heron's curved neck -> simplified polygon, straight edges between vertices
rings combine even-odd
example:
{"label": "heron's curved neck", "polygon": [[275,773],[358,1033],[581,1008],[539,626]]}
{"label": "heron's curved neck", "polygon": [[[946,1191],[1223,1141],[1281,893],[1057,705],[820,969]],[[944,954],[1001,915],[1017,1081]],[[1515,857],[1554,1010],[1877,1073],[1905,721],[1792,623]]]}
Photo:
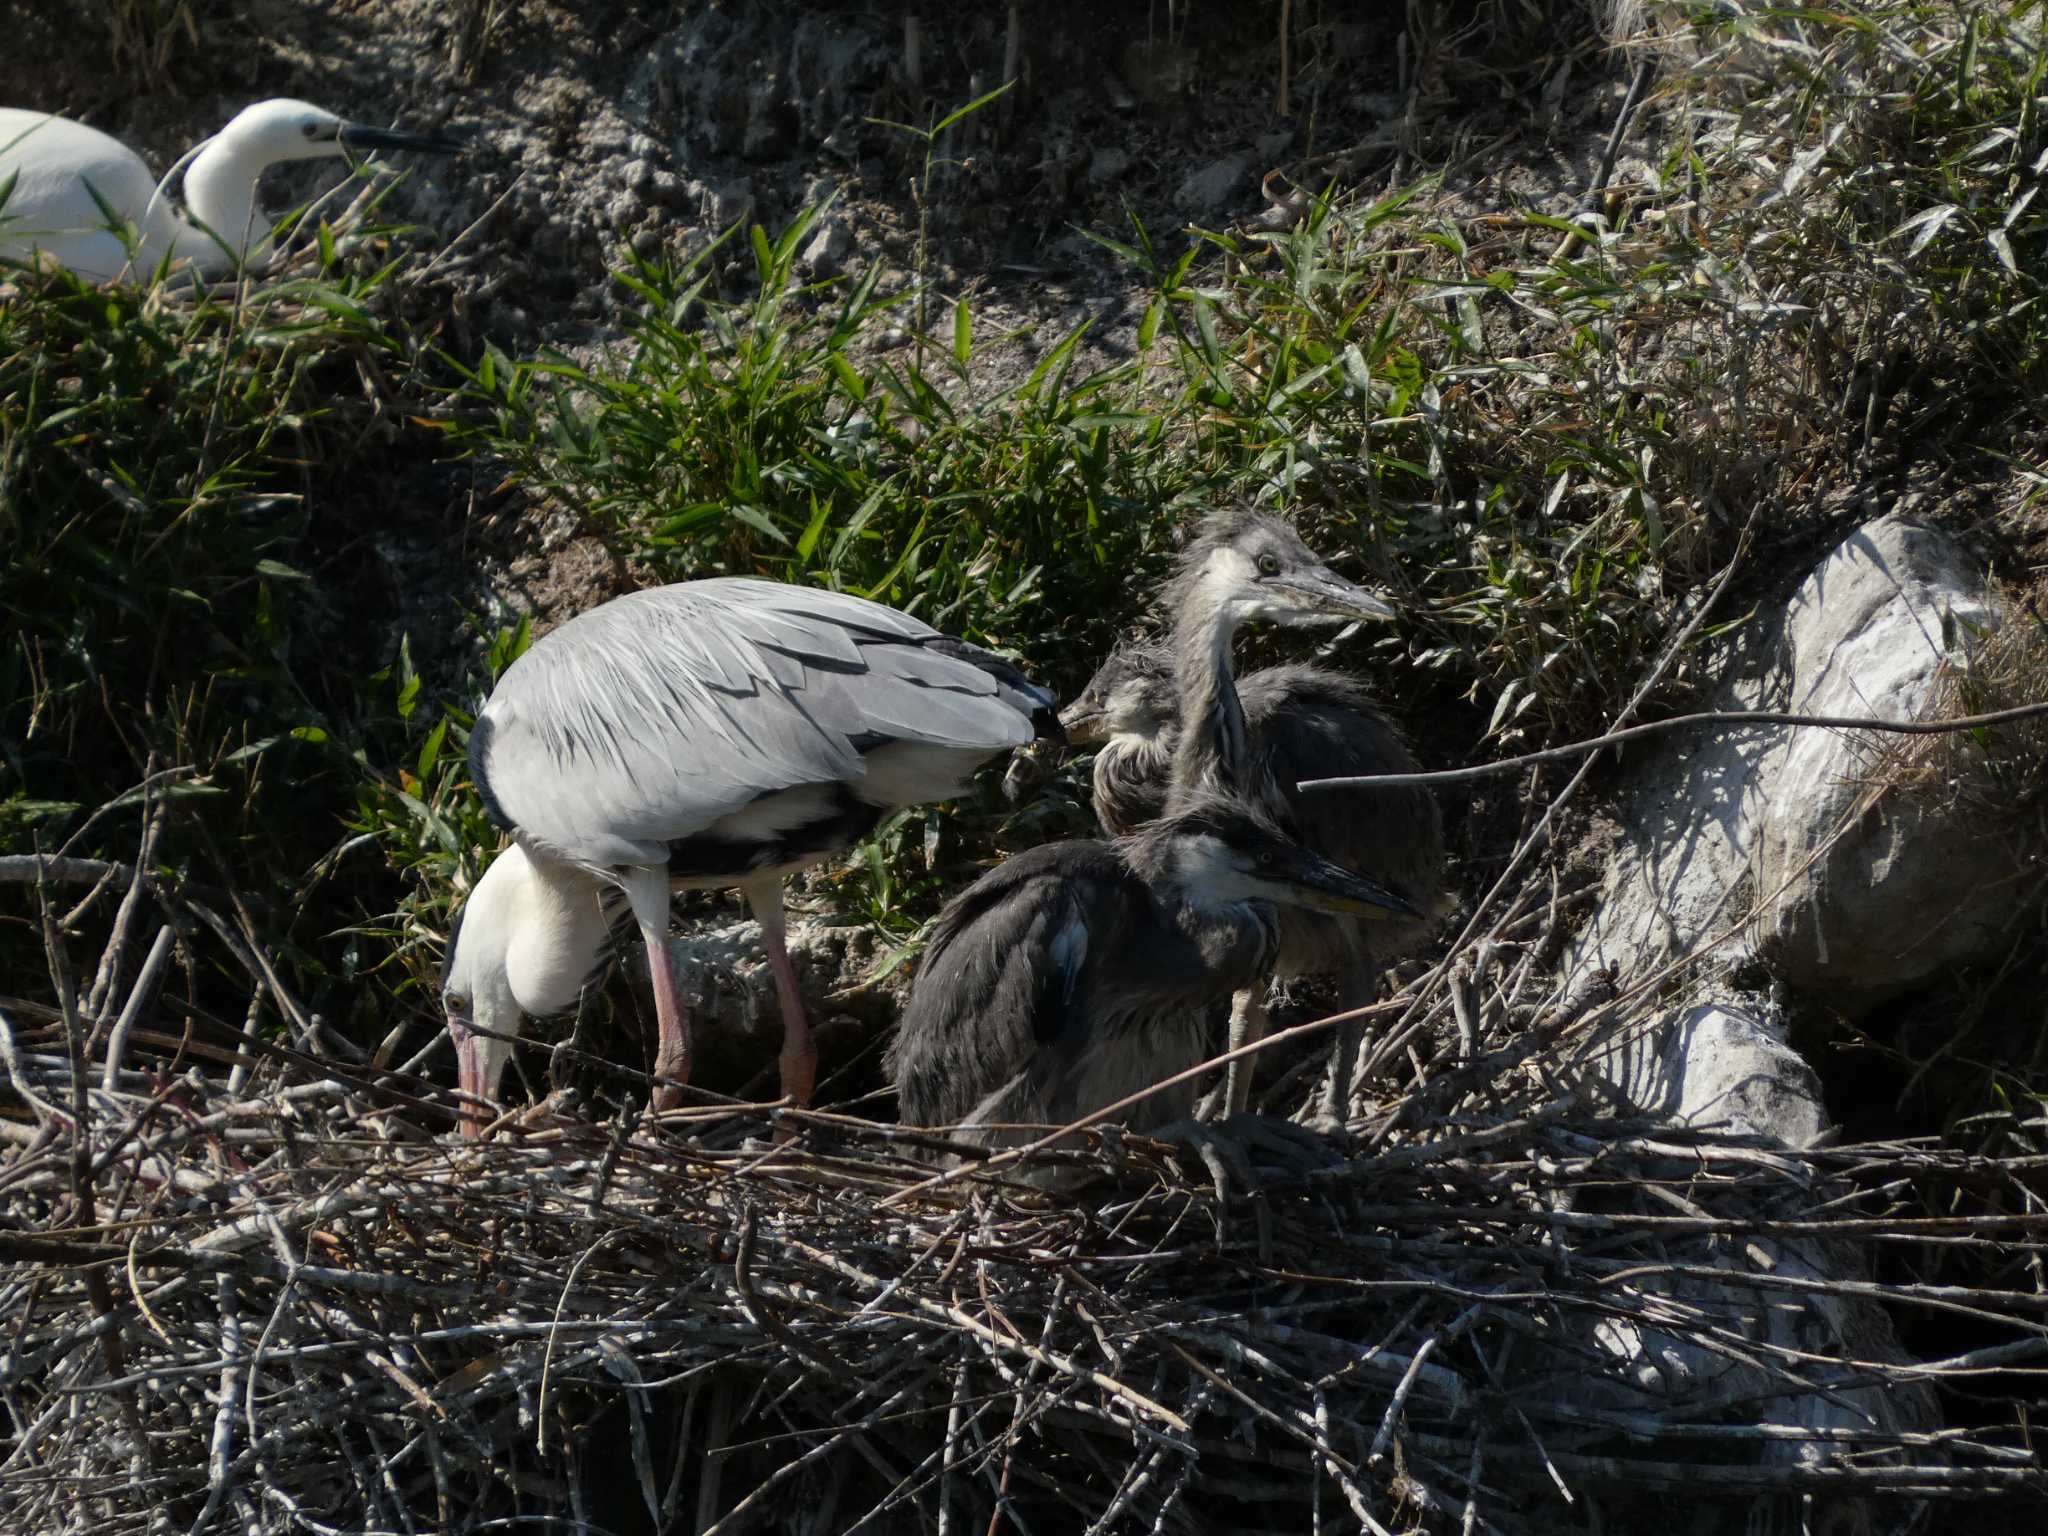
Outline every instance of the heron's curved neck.
{"label": "heron's curved neck", "polygon": [[1176,618],[1173,641],[1176,683],[1180,701],[1180,731],[1174,754],[1169,804],[1181,803],[1204,791],[1249,789],[1250,766],[1246,727],[1232,669],[1232,643],[1239,622],[1225,601],[1198,585]]}
{"label": "heron's curved neck", "polygon": [[212,274],[231,271],[236,262],[229,252],[241,252],[243,265],[258,262],[269,252],[269,223],[256,204],[257,181],[267,162],[260,153],[224,134],[202,149],[187,169],[184,179],[185,201],[193,222],[180,221],[175,247],[176,256],[192,260],[202,271]]}
{"label": "heron's curved neck", "polygon": [[515,843],[502,852],[480,882],[477,895],[483,895],[487,883],[503,889],[507,909],[504,969],[521,1009],[531,1015],[554,1013],[572,1006],[600,962],[609,930],[602,884],[588,872]]}

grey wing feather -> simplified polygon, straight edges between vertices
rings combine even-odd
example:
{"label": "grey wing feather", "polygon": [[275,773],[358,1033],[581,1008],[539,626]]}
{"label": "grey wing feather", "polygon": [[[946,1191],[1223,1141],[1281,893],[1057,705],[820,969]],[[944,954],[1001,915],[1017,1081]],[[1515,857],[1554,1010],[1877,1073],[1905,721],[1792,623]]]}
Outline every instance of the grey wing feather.
{"label": "grey wing feather", "polygon": [[563,624],[508,668],[479,718],[471,755],[475,777],[499,814],[534,841],[582,864],[655,863],[670,840],[686,836],[778,789],[859,779],[864,768],[856,743],[888,738],[992,753],[1031,739],[1031,721],[1002,697],[999,681],[973,665],[923,648],[937,633],[909,616],[846,594],[729,577],[630,593]]}
{"label": "grey wing feather", "polygon": [[898,1084],[899,1112],[908,1124],[939,1125],[964,1121],[1006,1088],[1018,1088],[1084,1005],[1089,956],[1109,913],[1116,912],[1127,878],[1104,843],[1068,842],[1032,848],[989,873],[950,903],[934,928],[886,1065]]}

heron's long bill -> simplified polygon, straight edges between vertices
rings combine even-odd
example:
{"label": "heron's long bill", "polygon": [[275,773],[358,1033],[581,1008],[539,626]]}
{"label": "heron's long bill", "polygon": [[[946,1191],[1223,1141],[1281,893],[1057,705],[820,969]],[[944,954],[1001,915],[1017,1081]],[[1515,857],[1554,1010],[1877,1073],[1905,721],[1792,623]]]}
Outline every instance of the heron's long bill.
{"label": "heron's long bill", "polygon": [[486,1107],[491,1097],[485,1084],[485,1068],[482,1037],[467,1028],[451,1027],[457,1060],[459,1096],[459,1127],[465,1137],[478,1137],[493,1117]]}
{"label": "heron's long bill", "polygon": [[344,122],[337,131],[337,139],[346,149],[370,151],[406,151],[435,154],[457,154],[467,147],[463,140],[446,134],[417,133]]}
{"label": "heron's long bill", "polygon": [[1424,915],[1409,899],[1386,885],[1344,869],[1305,851],[1297,866],[1279,873],[1278,880],[1288,891],[1288,899],[1294,904],[1316,911],[1371,918],[1420,917]]}
{"label": "heron's long bill", "polygon": [[1391,621],[1397,617],[1395,609],[1362,587],[1341,578],[1326,569],[1271,579],[1271,583],[1306,610],[1323,615],[1334,621],[1356,620]]}

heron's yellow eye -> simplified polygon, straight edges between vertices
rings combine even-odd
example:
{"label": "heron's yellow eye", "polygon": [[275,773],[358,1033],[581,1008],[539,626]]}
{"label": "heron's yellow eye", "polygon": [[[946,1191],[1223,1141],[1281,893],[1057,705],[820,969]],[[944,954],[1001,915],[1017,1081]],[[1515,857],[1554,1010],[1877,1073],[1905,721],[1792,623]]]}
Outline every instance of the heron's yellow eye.
{"label": "heron's yellow eye", "polygon": [[468,1013],[470,1004],[468,998],[462,994],[455,992],[450,992],[444,995],[444,1008],[450,1015],[464,1015]]}
{"label": "heron's yellow eye", "polygon": [[1274,576],[1280,573],[1280,562],[1277,556],[1269,552],[1259,556],[1257,563],[1261,573],[1266,576]]}

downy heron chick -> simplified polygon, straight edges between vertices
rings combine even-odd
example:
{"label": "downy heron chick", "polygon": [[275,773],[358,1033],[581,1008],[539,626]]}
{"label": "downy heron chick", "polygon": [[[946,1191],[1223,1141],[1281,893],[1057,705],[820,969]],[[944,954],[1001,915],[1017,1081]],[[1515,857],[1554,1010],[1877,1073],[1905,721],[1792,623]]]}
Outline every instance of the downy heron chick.
{"label": "downy heron chick", "polygon": [[506,670],[478,717],[469,742],[470,773],[489,810],[515,837],[476,883],[451,932],[441,986],[470,1130],[478,1128],[477,1103],[493,1100],[524,1017],[569,1009],[602,961],[611,914],[627,906],[646,948],[659,1030],[654,1104],[672,1106],[690,1071],[690,1039],[667,939],[671,890],[737,887],[760,923],[783,1014],[782,1090],[803,1103],[813,1089],[817,1055],[783,933],[782,879],[852,846],[892,810],[958,795],[981,762],[1057,727],[1051,697],[1003,661],[890,608],[846,594],[742,578],[716,578],[644,590],[613,599],[551,631]]}
{"label": "downy heron chick", "polygon": [[24,262],[42,252],[91,283],[148,275],[165,259],[189,262],[203,278],[222,276],[268,255],[272,222],[256,205],[260,173],[275,163],[394,149],[451,155],[464,147],[457,139],[354,124],[302,100],[272,99],[250,105],[185,158],[184,209],[176,206],[137,152],[103,132],[65,118],[28,110],[0,108],[0,188],[10,189],[0,203],[0,259]]}
{"label": "downy heron chick", "polygon": [[[1314,585],[1339,582],[1287,524],[1248,510],[1228,510],[1207,517],[1187,546],[1162,598],[1171,622],[1170,645],[1156,654],[1129,648],[1087,692],[1104,699],[1122,685],[1136,741],[1098,761],[1098,813],[1112,829],[1197,787],[1221,787],[1250,799],[1278,824],[1326,857],[1390,880],[1416,903],[1416,921],[1377,943],[1356,923],[1331,922],[1296,913],[1286,925],[1282,975],[1339,973],[1349,1007],[1375,998],[1378,969],[1425,938],[1440,909],[1443,856],[1440,812],[1427,790],[1398,792],[1392,800],[1330,796],[1305,805],[1297,790],[1301,763],[1321,764],[1342,746],[1344,762],[1373,761],[1377,772],[1413,769],[1412,755],[1355,684],[1309,667],[1278,669],[1254,697],[1261,710],[1257,744],[1233,672],[1232,643],[1242,623],[1263,619],[1296,624],[1334,617],[1392,619],[1394,610],[1360,590],[1349,608],[1274,612],[1265,589],[1305,565],[1325,573]],[[1323,1109],[1327,1120],[1343,1120],[1361,1029],[1355,1022],[1340,1029]],[[1233,1050],[1261,1037],[1267,1025],[1264,982],[1234,998],[1229,1039]],[[1250,1086],[1250,1064],[1239,1060],[1227,1070],[1223,1108],[1233,1114],[1243,1108]],[[1395,806],[1407,820],[1395,830],[1370,817]],[[1069,711],[1085,731],[1092,709]]]}
{"label": "downy heron chick", "polygon": [[[1371,787],[1303,794],[1297,784],[1312,777],[1410,773],[1419,768],[1407,743],[1357,679],[1310,666],[1286,665],[1259,670],[1237,680],[1253,782],[1260,786],[1260,807],[1291,837],[1342,866],[1368,869],[1410,897],[1421,916],[1368,922],[1291,908],[1280,913],[1281,941],[1275,974],[1282,979],[1335,975],[1346,1009],[1374,1001],[1381,972],[1425,943],[1444,908],[1445,849],[1439,804],[1425,786]],[[1128,642],[1115,650],[1060,718],[1073,745],[1100,744],[1093,768],[1093,806],[1105,831],[1123,836],[1163,814],[1180,727],[1180,695],[1168,650]],[[1262,989],[1254,986],[1234,1002],[1231,1044],[1237,1047],[1263,1035],[1266,1019]],[[1340,1120],[1357,1042],[1340,1039],[1338,1057],[1326,1087],[1324,1113]],[[1240,1113],[1249,1094],[1251,1063],[1240,1059],[1226,1067],[1223,1112]]]}
{"label": "downy heron chick", "polygon": [[[1252,806],[1228,795],[1199,792],[1166,817],[1116,841],[1071,840],[1042,846],[1004,862],[951,902],[936,922],[889,1058],[905,1124],[966,1127],[984,1141],[1003,1139],[1001,1127],[1063,1125],[1195,1066],[1205,1059],[1210,1007],[1270,972],[1279,950],[1281,905],[1346,914],[1412,916],[1414,909],[1397,893],[1329,862],[1293,842]],[[1162,1090],[1133,1108],[1122,1123],[1146,1132],[1192,1116],[1192,1082]]]}

